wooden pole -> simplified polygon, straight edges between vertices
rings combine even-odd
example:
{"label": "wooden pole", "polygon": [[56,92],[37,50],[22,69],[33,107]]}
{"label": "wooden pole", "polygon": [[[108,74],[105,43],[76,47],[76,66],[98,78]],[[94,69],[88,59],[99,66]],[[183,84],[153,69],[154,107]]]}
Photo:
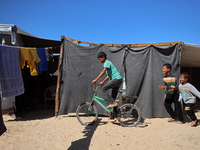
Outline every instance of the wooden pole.
{"label": "wooden pole", "polygon": [[[150,45],[159,46],[168,46],[173,45],[179,43],[177,44],[181,44],[184,42],[181,41],[177,42],[172,42],[158,43],[154,43],[138,44],[103,44],[109,47],[119,47],[126,46],[132,48],[141,47],[145,47]],[[82,41],[78,40],[65,37],[65,39],[66,39],[73,42],[74,43],[80,43],[92,45],[100,45],[103,43],[94,43]]]}
{"label": "wooden pole", "polygon": [[[60,53],[58,67],[58,73],[57,86],[56,91],[55,106],[55,117],[57,117],[59,108],[59,99],[60,85],[60,60],[62,57],[63,46],[61,44],[60,49]],[[63,39],[66,37],[62,36],[61,36],[61,40],[63,43]]]}

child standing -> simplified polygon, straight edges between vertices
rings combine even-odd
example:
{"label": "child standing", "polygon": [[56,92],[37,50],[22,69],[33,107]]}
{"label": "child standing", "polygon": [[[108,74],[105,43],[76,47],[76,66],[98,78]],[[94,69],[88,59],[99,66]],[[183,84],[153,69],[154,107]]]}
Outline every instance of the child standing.
{"label": "child standing", "polygon": [[[104,52],[100,52],[97,56],[97,57],[101,63],[105,64],[103,65],[104,67],[102,71],[96,79],[91,82],[94,84],[96,84],[97,80],[102,77],[105,73],[107,73],[107,77],[101,82],[100,81],[100,85],[102,85],[109,79],[110,79],[102,88],[102,90],[106,97],[106,101],[107,100],[111,102],[114,102],[106,107],[109,108],[117,106],[117,102],[114,100],[116,98],[118,91],[118,90],[122,83],[122,78],[120,74],[117,70],[115,66],[113,65],[111,61],[107,60],[107,56]],[[112,87],[112,98],[108,92],[108,89],[111,89]]]}
{"label": "child standing", "polygon": [[185,73],[181,73],[180,78],[181,85],[180,83],[179,88],[179,92],[180,90],[179,98],[179,100],[180,102],[183,98],[183,105],[185,110],[187,114],[190,118],[192,121],[191,125],[192,127],[195,126],[199,125],[199,123],[196,116],[194,112],[194,104],[196,103],[196,99],[195,95],[196,96],[200,98],[200,93],[194,86],[189,83],[187,83],[189,78],[189,74],[187,72]]}
{"label": "child standing", "polygon": [[[172,74],[170,73],[171,71],[171,64],[167,64],[169,63],[163,65],[162,70],[165,75],[165,77],[163,79],[165,86],[159,85],[160,90],[161,89],[165,89],[165,94],[163,99],[164,101],[164,105],[167,111],[171,117],[172,118],[169,118],[168,122],[171,122],[175,120],[176,119],[178,119],[178,123],[182,124],[183,122],[183,117],[182,112],[181,105],[178,101],[179,94],[178,93],[177,81],[176,77]],[[173,102],[175,106],[175,110],[172,109],[172,104]]]}

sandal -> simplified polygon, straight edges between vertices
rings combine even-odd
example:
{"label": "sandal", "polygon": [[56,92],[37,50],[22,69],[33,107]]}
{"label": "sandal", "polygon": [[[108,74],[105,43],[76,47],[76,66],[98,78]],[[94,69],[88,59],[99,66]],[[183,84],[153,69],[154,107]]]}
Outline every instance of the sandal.
{"label": "sandal", "polygon": [[199,125],[198,119],[197,121],[196,119],[194,123],[192,120],[191,127],[195,127]]}

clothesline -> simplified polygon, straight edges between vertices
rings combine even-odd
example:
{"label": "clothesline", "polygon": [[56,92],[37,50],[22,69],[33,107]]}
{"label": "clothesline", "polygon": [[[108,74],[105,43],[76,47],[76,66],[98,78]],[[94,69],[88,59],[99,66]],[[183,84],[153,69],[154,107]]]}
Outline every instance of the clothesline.
{"label": "clothesline", "polygon": [[43,71],[47,71],[48,70],[48,66],[47,61],[49,61],[51,56],[51,53],[49,53],[49,48],[37,48],[21,47],[15,46],[1,45],[0,43],[0,74],[1,96],[3,97],[7,97],[20,95],[24,93],[24,86],[21,71],[26,65],[30,70],[30,75],[35,76],[39,74]]}

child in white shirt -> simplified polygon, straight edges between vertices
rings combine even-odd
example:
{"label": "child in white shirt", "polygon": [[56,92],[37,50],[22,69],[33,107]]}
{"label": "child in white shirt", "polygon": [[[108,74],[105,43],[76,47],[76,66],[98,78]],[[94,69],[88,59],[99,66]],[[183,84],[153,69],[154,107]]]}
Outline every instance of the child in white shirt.
{"label": "child in white shirt", "polygon": [[198,119],[197,118],[194,112],[194,104],[196,103],[196,99],[195,95],[196,96],[200,98],[200,93],[192,84],[188,83],[187,83],[189,78],[189,74],[187,73],[181,73],[180,78],[181,85],[180,83],[179,87],[179,91],[180,91],[179,97],[179,101],[183,100],[183,105],[185,110],[187,114],[190,118],[192,121],[191,126],[193,127],[199,125]]}

